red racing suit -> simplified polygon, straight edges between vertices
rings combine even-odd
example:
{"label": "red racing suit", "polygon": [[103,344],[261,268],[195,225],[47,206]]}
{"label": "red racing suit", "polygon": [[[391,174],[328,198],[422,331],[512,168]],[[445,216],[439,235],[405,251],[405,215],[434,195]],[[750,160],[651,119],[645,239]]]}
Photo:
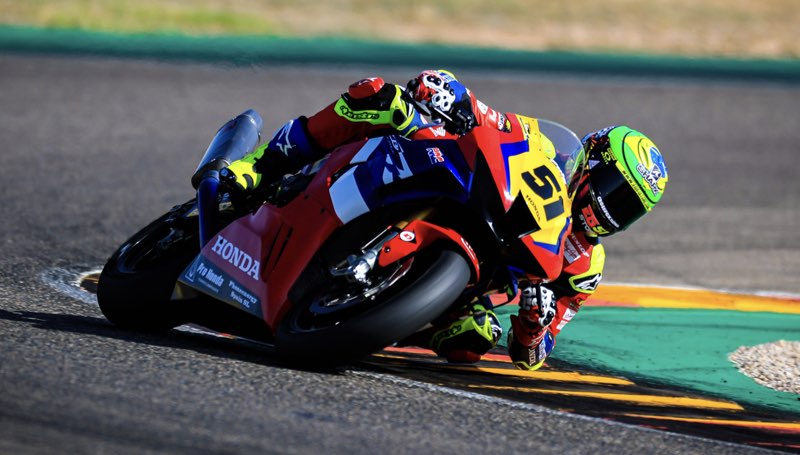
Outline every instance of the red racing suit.
{"label": "red racing suit", "polygon": [[[395,99],[403,88],[394,84],[387,84],[378,76],[357,81],[349,87],[346,95],[307,119],[306,127],[309,135],[322,150],[330,150],[338,146],[366,138],[390,134],[397,134],[398,130],[397,126],[402,126],[399,121],[395,125],[373,121],[363,115],[359,119],[356,114],[382,109],[389,99]],[[472,92],[467,92],[476,118],[476,126],[489,126],[504,132],[508,127],[506,117],[478,100]],[[454,139],[458,137],[446,132],[443,126],[421,129],[416,129],[405,135],[412,139]]]}
{"label": "red racing suit", "polygon": [[[321,158],[331,150],[341,145],[373,137],[396,134],[415,139],[457,138],[442,126],[420,128],[427,125],[420,113],[403,97],[404,89],[396,84],[387,84],[378,76],[354,82],[339,99],[308,118],[302,116],[290,121],[275,133],[272,139],[248,155],[227,167],[223,176],[231,184],[246,190],[257,188],[262,180],[273,181],[287,173],[294,173],[305,165]],[[442,88],[444,79],[453,87],[459,88],[461,106],[466,105],[474,116],[474,126],[488,126],[505,132],[511,127],[506,117],[478,100],[449,73],[444,71],[425,71],[418,78],[434,78]],[[430,96],[429,88],[417,86],[421,96]],[[452,100],[454,95],[452,90],[447,92]]]}
{"label": "red racing suit", "polygon": [[569,234],[565,239],[565,245],[562,272],[556,279],[543,285],[555,293],[556,303],[556,313],[551,323],[546,327],[541,327],[537,321],[539,315],[535,310],[526,312],[520,307],[519,316],[511,318],[513,335],[509,336],[508,349],[514,363],[521,369],[532,370],[539,369],[555,347],[556,337],[564,327],[576,314],[584,301],[593,294],[602,278],[602,273],[605,261],[605,250],[597,237],[587,236],[582,230]]}

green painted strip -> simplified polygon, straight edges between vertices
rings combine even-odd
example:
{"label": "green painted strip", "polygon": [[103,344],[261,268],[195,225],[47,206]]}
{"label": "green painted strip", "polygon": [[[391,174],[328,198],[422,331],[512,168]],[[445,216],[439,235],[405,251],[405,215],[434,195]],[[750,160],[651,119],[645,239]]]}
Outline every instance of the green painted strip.
{"label": "green painted strip", "polygon": [[203,61],[242,65],[280,63],[364,64],[424,67],[446,67],[454,69],[479,69],[557,72],[612,76],[661,77],[679,77],[768,81],[800,83],[800,60],[748,60],[601,54],[588,54],[573,52],[533,52],[444,45],[417,45],[329,38],[312,39],[247,36],[194,37],[181,35],[118,34],[66,29],[46,29],[0,25],[0,51],[20,53],[52,53],[74,55],[93,55],[132,58],[143,58],[173,61]]}
{"label": "green painted strip", "polygon": [[[775,391],[757,383],[737,370],[726,356],[741,346],[750,346],[782,340],[800,341],[800,315],[759,312],[741,312],[726,310],[703,310],[607,307],[584,307],[559,336],[551,358],[595,371],[619,375],[635,381],[640,380],[670,385],[680,389],[696,391],[759,408],[765,408],[800,415],[800,396],[786,392]],[[508,317],[517,311],[516,305],[497,308],[498,317],[506,330],[510,325]]]}

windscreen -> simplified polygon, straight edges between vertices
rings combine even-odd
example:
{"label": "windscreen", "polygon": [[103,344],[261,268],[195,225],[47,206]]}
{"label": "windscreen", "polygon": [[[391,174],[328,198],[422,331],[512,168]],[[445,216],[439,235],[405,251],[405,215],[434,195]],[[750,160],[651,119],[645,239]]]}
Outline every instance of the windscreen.
{"label": "windscreen", "polygon": [[571,199],[577,186],[574,183],[580,180],[582,172],[585,168],[586,158],[582,144],[578,137],[569,129],[557,123],[548,120],[540,119],[538,120],[540,132],[552,142],[556,151],[554,160],[561,170],[569,187],[569,196]]}

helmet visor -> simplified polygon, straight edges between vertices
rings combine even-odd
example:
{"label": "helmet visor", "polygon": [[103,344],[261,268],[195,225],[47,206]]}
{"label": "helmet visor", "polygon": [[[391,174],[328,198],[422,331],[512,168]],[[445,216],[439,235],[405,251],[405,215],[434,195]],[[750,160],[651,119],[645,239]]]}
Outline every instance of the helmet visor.
{"label": "helmet visor", "polygon": [[627,229],[631,224],[644,215],[648,211],[621,171],[612,163],[604,165],[597,165],[588,172],[594,210],[602,226],[610,233],[616,232]]}

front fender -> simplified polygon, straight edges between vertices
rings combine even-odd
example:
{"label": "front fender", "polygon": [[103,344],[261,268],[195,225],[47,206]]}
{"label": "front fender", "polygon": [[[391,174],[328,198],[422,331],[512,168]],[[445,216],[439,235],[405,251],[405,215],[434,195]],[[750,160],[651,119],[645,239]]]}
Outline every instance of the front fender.
{"label": "front fender", "polygon": [[383,267],[398,261],[426,248],[437,241],[445,241],[456,247],[456,251],[461,251],[468,260],[471,270],[471,278],[470,283],[476,283],[480,278],[480,268],[478,259],[471,245],[459,234],[454,230],[421,220],[414,220],[400,230],[399,234],[388,241],[384,244],[376,262]]}

